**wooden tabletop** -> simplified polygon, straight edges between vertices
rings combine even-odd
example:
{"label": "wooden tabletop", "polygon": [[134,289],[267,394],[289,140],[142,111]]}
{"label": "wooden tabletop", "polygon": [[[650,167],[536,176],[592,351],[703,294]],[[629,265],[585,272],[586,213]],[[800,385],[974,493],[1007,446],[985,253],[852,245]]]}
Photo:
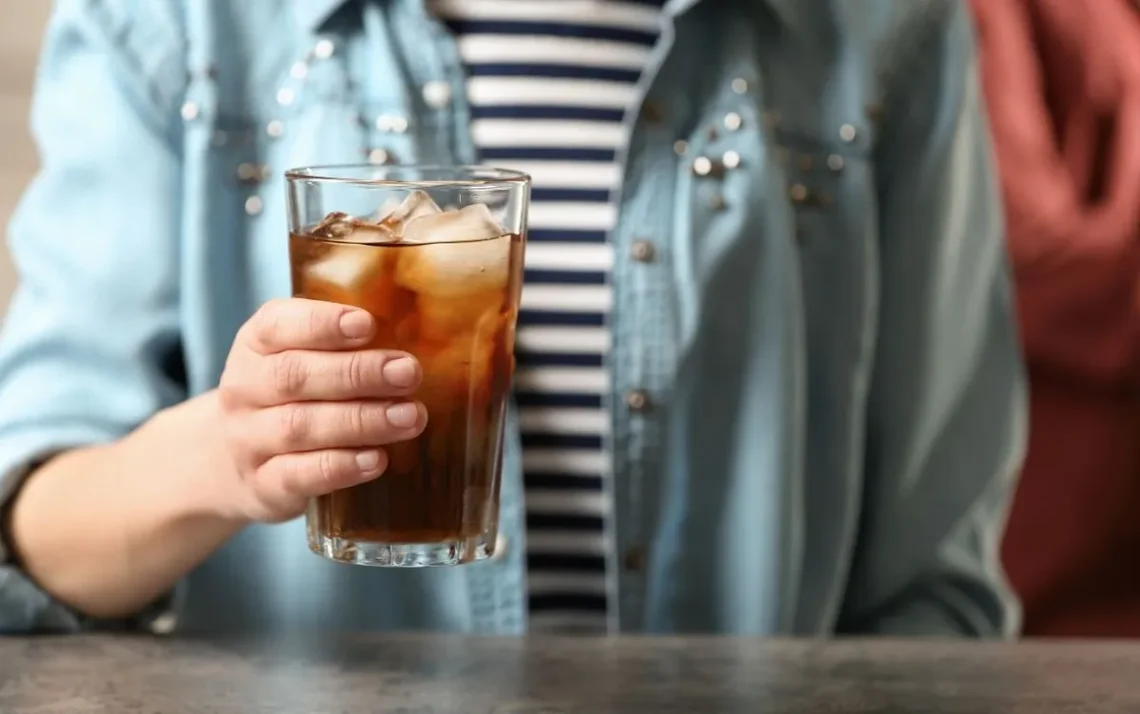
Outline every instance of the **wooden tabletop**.
{"label": "wooden tabletop", "polygon": [[230,642],[97,636],[66,638],[0,639],[0,711],[4,714],[173,714],[200,712],[219,714],[347,714],[392,713],[560,714],[565,713],[730,714],[1095,714],[1140,713],[1140,644],[996,644],[877,641],[808,642],[741,639],[482,639],[435,636],[388,636]]}

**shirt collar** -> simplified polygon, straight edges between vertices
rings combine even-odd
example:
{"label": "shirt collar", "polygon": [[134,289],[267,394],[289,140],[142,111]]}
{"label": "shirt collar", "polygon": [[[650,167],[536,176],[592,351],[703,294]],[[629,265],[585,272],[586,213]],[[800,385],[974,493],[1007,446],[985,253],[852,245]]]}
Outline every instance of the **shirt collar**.
{"label": "shirt collar", "polygon": [[326,21],[342,6],[346,4],[351,0],[293,0],[293,13],[299,26],[304,30],[310,32],[318,32]]}

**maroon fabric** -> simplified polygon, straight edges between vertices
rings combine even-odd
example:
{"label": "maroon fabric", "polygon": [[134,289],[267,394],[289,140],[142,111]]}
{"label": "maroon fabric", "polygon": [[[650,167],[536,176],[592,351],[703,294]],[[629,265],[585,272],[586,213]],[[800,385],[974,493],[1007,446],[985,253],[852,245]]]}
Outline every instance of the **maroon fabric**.
{"label": "maroon fabric", "polygon": [[1140,16],[1131,0],[971,0],[978,25],[983,80],[1001,177],[1031,391],[1029,452],[1003,546],[1004,562],[1025,607],[1025,634],[1057,636],[1140,636],[1140,347]]}

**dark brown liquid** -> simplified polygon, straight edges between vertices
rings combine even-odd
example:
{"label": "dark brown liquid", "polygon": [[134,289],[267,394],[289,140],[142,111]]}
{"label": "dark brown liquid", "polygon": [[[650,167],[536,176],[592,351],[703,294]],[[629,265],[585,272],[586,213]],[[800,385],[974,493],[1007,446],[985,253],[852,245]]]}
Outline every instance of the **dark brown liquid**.
{"label": "dark brown liquid", "polygon": [[[423,368],[423,384],[416,396],[427,407],[428,423],[424,433],[411,441],[385,446],[390,461],[386,473],[374,481],[318,498],[310,524],[321,536],[393,544],[441,543],[482,537],[493,545],[497,526],[499,475],[505,409],[513,368],[513,346],[522,269],[522,239],[518,235],[468,243],[420,244],[358,244],[337,242],[308,235],[290,235],[293,295],[353,305],[366,309],[378,320],[379,332],[369,348],[399,349],[417,356]],[[478,258],[488,249],[507,260],[487,265]],[[438,269],[440,259],[451,261],[445,270]]]}

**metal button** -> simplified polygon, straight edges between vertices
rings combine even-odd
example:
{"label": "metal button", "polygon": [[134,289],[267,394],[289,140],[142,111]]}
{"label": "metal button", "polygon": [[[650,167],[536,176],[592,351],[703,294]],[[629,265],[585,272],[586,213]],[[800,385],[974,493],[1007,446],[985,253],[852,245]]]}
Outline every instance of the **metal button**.
{"label": "metal button", "polygon": [[404,117],[392,115],[379,115],[375,120],[374,124],[377,131],[384,133],[403,133],[407,131],[408,123]]}
{"label": "metal button", "polygon": [[236,176],[241,183],[254,184],[262,182],[266,177],[268,173],[268,169],[267,165],[248,162],[244,162],[239,164],[236,170]]}
{"label": "metal button", "polygon": [[382,148],[376,148],[368,151],[367,154],[369,163],[379,165],[385,165],[395,162],[390,152]]}
{"label": "metal button", "polygon": [[792,201],[796,203],[803,203],[809,198],[809,190],[804,184],[796,183],[789,188],[789,196]]}
{"label": "metal button", "polygon": [[688,142],[684,140],[676,140],[673,145],[673,150],[677,155],[682,156],[686,154],[688,150]]}
{"label": "metal button", "polygon": [[692,170],[694,174],[701,177],[718,176],[723,173],[723,166],[719,161],[715,161],[705,156],[700,156],[694,159],[692,166]]}
{"label": "metal button", "polygon": [[428,107],[440,109],[447,107],[451,101],[452,89],[451,85],[447,82],[438,80],[425,83],[422,88],[422,96]]}
{"label": "metal button", "polygon": [[330,58],[335,53],[335,45],[333,41],[326,38],[318,41],[313,49],[313,55],[322,60]]}
{"label": "metal button", "polygon": [[280,138],[284,132],[284,124],[279,120],[270,120],[266,126],[266,132],[269,137],[274,138]]}
{"label": "metal button", "polygon": [[743,95],[748,91],[749,85],[747,81],[743,78],[734,78],[731,83],[731,88],[733,92],[739,95]]}
{"label": "metal button", "polygon": [[722,163],[726,169],[734,169],[739,167],[742,161],[739,153],[733,150],[729,150],[724,153],[722,157]]}
{"label": "metal button", "polygon": [[297,61],[291,66],[290,75],[295,79],[302,80],[306,78],[308,73],[308,64],[303,61]]}
{"label": "metal button", "polygon": [[623,566],[629,571],[639,572],[644,570],[646,562],[646,556],[645,549],[639,546],[630,546],[625,552],[623,556]]}
{"label": "metal button", "polygon": [[724,128],[731,132],[735,132],[741,128],[743,121],[742,117],[739,113],[733,112],[728,112],[723,119]]}
{"label": "metal button", "polygon": [[630,251],[630,255],[635,261],[645,263],[651,262],[655,256],[655,247],[653,243],[647,240],[636,240],[631,244]]}
{"label": "metal button", "polygon": [[855,126],[851,124],[845,124],[840,127],[839,134],[841,140],[847,143],[853,142],[857,137],[858,132]]}
{"label": "metal button", "polygon": [[634,389],[627,392],[625,396],[625,403],[630,410],[636,412],[645,412],[649,407],[649,398],[646,391],[638,389]]}
{"label": "metal button", "polygon": [[666,116],[664,108],[660,102],[650,100],[643,103],[642,116],[645,122],[651,125],[658,125],[664,122]]}
{"label": "metal button", "polygon": [[843,170],[845,163],[843,156],[836,154],[832,154],[827,157],[827,165],[830,170],[838,172]]}
{"label": "metal button", "polygon": [[245,211],[249,216],[257,216],[262,212],[263,206],[263,200],[258,196],[254,195],[247,198],[244,205]]}
{"label": "metal button", "polygon": [[163,636],[172,634],[177,627],[178,621],[178,617],[176,613],[172,611],[164,612],[153,619],[150,623],[148,628],[153,635]]}
{"label": "metal button", "polygon": [[284,106],[288,106],[293,103],[295,96],[293,90],[288,87],[279,89],[276,95],[276,100],[279,105]]}
{"label": "metal button", "polygon": [[198,105],[194,102],[188,101],[183,104],[180,111],[182,119],[188,122],[197,119],[200,113]]}

